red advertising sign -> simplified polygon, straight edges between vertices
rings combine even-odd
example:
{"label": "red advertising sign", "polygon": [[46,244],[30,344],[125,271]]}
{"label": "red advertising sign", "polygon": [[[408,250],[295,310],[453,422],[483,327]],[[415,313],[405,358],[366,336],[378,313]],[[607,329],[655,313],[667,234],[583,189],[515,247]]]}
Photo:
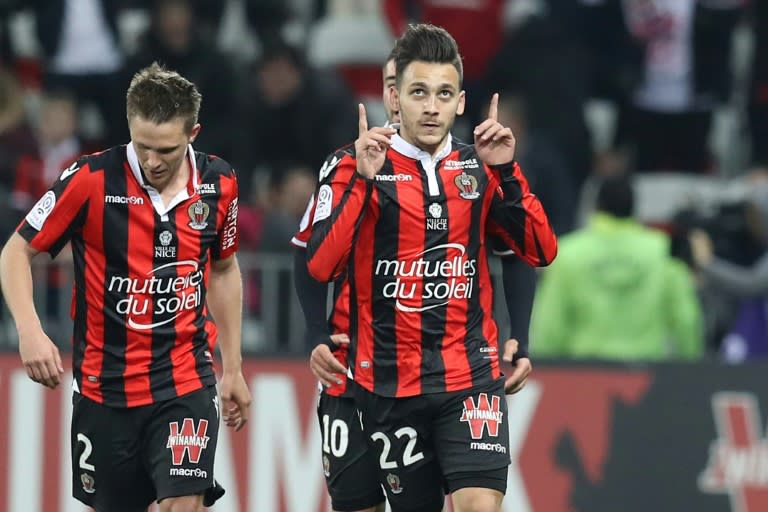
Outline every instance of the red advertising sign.
{"label": "red advertising sign", "polygon": [[[538,367],[523,392],[508,398],[511,464],[504,512],[565,512],[675,510],[758,512],[768,509],[768,461],[760,402],[765,369],[745,367],[738,371],[718,366],[666,366],[631,369],[615,367]],[[240,433],[223,427],[217,451],[216,478],[228,491],[212,510],[231,512],[325,512],[329,509],[322,469],[322,441],[314,409],[317,397],[317,385],[304,360],[247,360],[244,367],[253,398],[250,421]],[[87,509],[71,497],[69,422],[71,414],[71,390],[66,385],[52,392],[28,379],[15,354],[0,355],[0,463],[5,470],[0,475],[0,511],[83,512]],[[168,447],[178,460],[196,458],[206,445],[206,425],[189,422],[169,425]],[[482,397],[466,406],[464,419],[472,429],[493,431],[498,405]],[[76,482],[87,490],[93,481]]]}

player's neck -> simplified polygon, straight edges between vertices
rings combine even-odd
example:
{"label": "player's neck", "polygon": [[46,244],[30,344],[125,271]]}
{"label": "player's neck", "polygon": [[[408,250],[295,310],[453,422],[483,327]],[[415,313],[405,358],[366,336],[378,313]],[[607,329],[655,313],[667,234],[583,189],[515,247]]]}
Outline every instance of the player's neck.
{"label": "player's neck", "polygon": [[413,138],[402,130],[398,133],[403,140],[417,150],[428,153],[433,159],[444,150],[445,146],[448,142],[450,133],[447,133],[443,139],[438,144],[424,144]]}
{"label": "player's neck", "polygon": [[163,202],[167,206],[179,193],[181,191],[187,187],[190,175],[190,166],[188,158],[185,158],[174,176],[159,192]]}

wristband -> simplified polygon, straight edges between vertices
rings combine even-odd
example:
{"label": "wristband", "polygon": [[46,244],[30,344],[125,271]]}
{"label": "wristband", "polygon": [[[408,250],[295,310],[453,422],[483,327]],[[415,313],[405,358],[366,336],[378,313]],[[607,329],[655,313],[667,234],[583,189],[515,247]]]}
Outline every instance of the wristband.
{"label": "wristband", "polygon": [[332,353],[339,349],[339,345],[338,345],[331,340],[330,337],[324,336],[320,342],[319,341],[318,345],[324,345],[328,346]]}
{"label": "wristband", "polygon": [[518,348],[517,352],[513,355],[512,362],[513,364],[517,362],[517,360],[524,358],[529,358],[529,354],[528,353],[527,348],[522,347],[518,347]]}
{"label": "wristband", "polygon": [[498,172],[503,181],[507,181],[515,179],[514,172],[516,162],[513,158],[510,162],[502,164],[490,165],[489,167],[494,170]]}

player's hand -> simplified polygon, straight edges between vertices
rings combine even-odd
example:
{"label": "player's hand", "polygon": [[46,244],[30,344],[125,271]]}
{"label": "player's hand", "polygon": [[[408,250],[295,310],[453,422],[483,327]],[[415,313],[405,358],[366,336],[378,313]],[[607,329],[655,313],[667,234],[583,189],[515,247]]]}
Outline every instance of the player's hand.
{"label": "player's hand", "polygon": [[529,358],[521,358],[513,363],[513,358],[518,349],[519,344],[516,339],[510,339],[505,342],[502,359],[507,362],[513,364],[513,370],[511,374],[505,381],[505,394],[513,394],[518,392],[525,386],[528,377],[532,370],[532,365]]}
{"label": "player's hand", "polygon": [[47,387],[53,389],[59,385],[64,370],[58,348],[40,328],[39,330],[26,334],[20,333],[19,342],[19,351],[22,362],[30,379]]}
{"label": "player's hand", "polygon": [[354,143],[355,147],[357,166],[357,172],[366,178],[371,179],[380,171],[384,164],[387,150],[392,143],[391,138],[396,132],[395,128],[387,127],[374,127],[368,130],[368,125],[365,107],[361,102],[358,106],[359,118],[359,133],[357,138]]}
{"label": "player's hand", "polygon": [[241,370],[236,372],[225,373],[220,382],[220,395],[222,400],[223,416],[226,426],[234,428],[237,432],[244,426],[248,419],[251,400],[251,395]]}
{"label": "player's hand", "polygon": [[[310,358],[310,367],[314,375],[327,387],[343,382],[338,374],[345,374],[347,370],[336,358],[329,347],[324,344],[319,344],[312,350]],[[338,346],[349,343],[349,337],[345,334],[335,334],[330,336],[331,341]]]}
{"label": "player's hand", "polygon": [[491,99],[488,118],[477,126],[474,131],[475,150],[482,161],[489,165],[496,165],[510,163],[514,158],[516,140],[510,128],[502,126],[497,120],[498,114],[498,104],[499,94],[495,92]]}

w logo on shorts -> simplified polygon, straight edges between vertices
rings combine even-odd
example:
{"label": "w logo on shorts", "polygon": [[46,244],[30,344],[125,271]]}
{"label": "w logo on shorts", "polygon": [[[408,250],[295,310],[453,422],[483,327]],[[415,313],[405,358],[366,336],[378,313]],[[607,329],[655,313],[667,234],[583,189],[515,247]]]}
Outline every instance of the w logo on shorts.
{"label": "w logo on shorts", "polygon": [[168,438],[167,447],[172,451],[172,461],[173,465],[183,465],[185,453],[187,453],[188,457],[190,463],[195,464],[199,463],[201,453],[207,446],[209,439],[206,435],[208,424],[208,420],[204,419],[200,419],[196,429],[192,418],[184,418],[180,432],[178,422],[169,422],[170,433]]}
{"label": "w logo on shorts", "polygon": [[480,393],[477,404],[475,402],[473,397],[469,397],[464,400],[464,408],[460,421],[469,423],[472,439],[482,439],[484,430],[487,428],[488,434],[492,437],[497,437],[499,432],[499,426],[502,422],[503,413],[500,410],[500,397],[491,395],[491,402],[489,402],[487,393]]}

